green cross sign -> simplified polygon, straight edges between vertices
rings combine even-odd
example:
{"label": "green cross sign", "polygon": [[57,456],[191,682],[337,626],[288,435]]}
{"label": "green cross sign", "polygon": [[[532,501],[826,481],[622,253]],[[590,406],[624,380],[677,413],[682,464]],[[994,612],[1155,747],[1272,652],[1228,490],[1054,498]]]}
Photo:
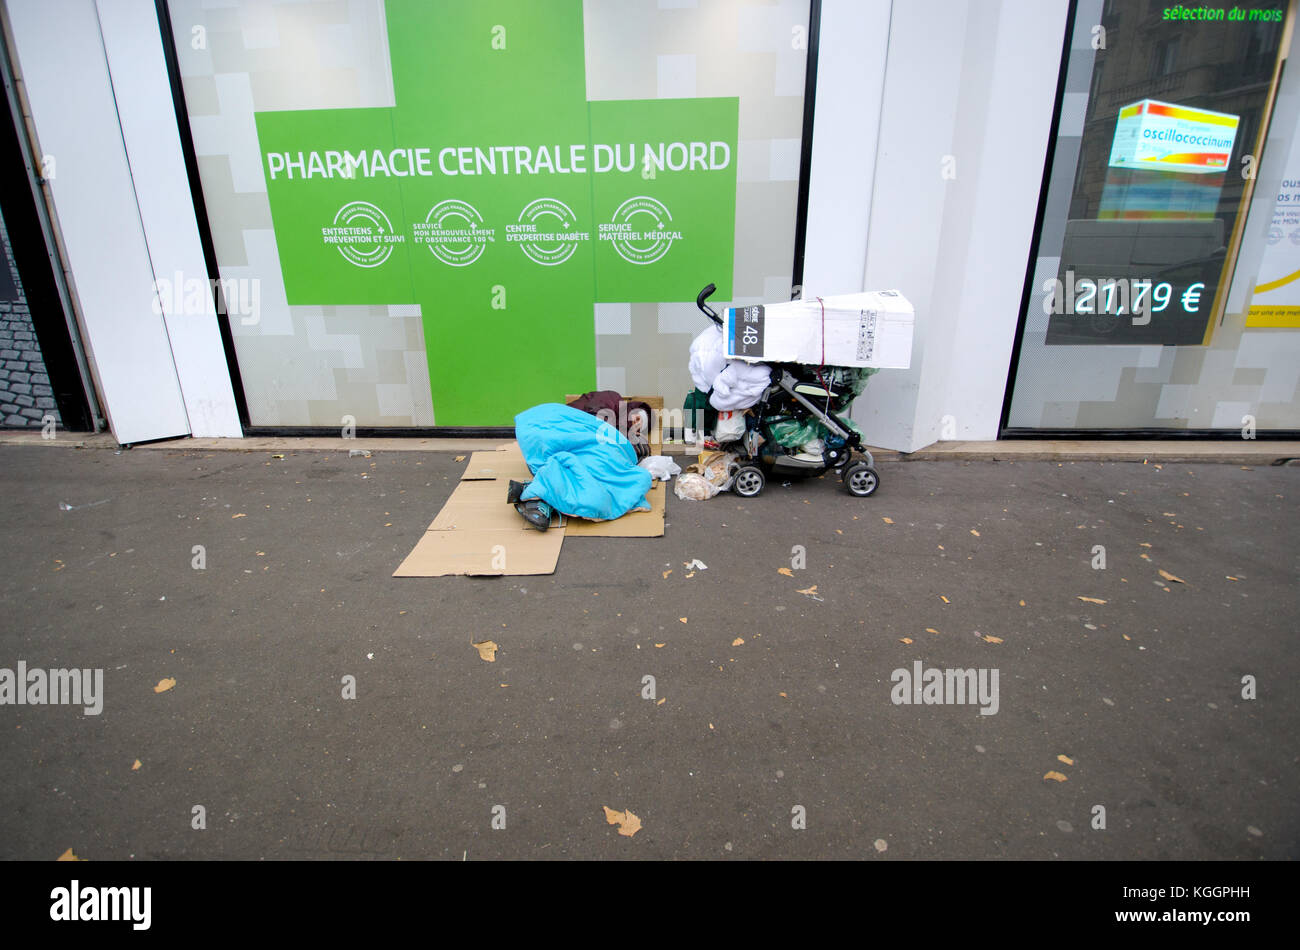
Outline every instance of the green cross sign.
{"label": "green cross sign", "polygon": [[523,408],[595,387],[594,303],[690,301],[711,280],[730,298],[734,248],[738,99],[586,100],[582,0],[387,1],[386,13],[395,107],[256,113],[256,123],[287,299],[291,305],[420,305],[436,423],[440,426],[508,425]]}

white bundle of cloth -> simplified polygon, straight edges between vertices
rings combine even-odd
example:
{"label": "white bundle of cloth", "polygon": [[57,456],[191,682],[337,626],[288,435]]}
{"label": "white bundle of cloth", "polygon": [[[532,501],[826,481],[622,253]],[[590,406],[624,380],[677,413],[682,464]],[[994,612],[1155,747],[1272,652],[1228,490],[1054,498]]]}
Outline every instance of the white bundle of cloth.
{"label": "white bundle of cloth", "polygon": [[706,393],[713,387],[713,382],[725,367],[727,361],[725,353],[725,340],[721,328],[711,325],[697,336],[690,347],[689,370],[696,387]]}
{"label": "white bundle of cloth", "polygon": [[755,405],[770,382],[771,369],[768,365],[760,363],[746,363],[739,361],[730,361],[715,379],[713,385],[713,392],[710,398],[711,405],[720,411],[743,410]]}
{"label": "white bundle of cloth", "polygon": [[739,411],[754,406],[770,383],[771,369],[764,363],[748,363],[736,360],[727,361],[725,353],[725,340],[721,329],[715,326],[706,329],[695,338],[690,349],[689,370],[697,388],[705,392],[712,390],[709,402],[718,411]]}

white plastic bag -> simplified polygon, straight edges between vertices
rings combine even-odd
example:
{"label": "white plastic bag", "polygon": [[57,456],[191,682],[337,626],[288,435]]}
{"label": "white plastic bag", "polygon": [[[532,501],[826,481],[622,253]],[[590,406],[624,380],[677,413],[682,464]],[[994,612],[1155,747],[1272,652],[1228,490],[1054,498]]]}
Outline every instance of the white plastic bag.
{"label": "white plastic bag", "polygon": [[719,493],[722,489],[698,473],[685,473],[677,477],[674,490],[679,499],[688,500],[707,500]]}
{"label": "white plastic bag", "polygon": [[706,500],[732,487],[734,477],[740,466],[735,453],[723,452],[716,452],[702,456],[677,478],[675,488],[677,496],[685,500]]}
{"label": "white plastic bag", "polygon": [[638,463],[639,467],[645,468],[651,474],[654,479],[667,481],[672,477],[681,473],[681,467],[670,458],[666,456],[649,456]]}
{"label": "white plastic bag", "polygon": [[745,434],[745,422],[742,411],[724,411],[718,413],[718,419],[715,431],[715,439],[719,444],[723,444],[738,441]]}

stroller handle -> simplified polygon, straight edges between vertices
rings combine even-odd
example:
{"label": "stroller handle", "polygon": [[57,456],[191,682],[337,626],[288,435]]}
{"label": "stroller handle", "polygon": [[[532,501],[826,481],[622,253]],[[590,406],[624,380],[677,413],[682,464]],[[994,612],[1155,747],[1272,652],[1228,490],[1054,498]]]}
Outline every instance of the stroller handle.
{"label": "stroller handle", "polygon": [[710,307],[704,301],[716,291],[716,284],[710,283],[700,291],[697,297],[697,307],[716,324],[721,328],[723,326],[723,322],[719,315]]}

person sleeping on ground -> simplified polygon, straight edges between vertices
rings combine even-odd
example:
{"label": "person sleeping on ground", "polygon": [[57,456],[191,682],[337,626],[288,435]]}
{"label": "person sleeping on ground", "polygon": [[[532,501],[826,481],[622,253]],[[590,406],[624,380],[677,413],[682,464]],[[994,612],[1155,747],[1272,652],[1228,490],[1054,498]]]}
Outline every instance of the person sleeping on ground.
{"label": "person sleeping on ground", "polygon": [[[626,402],[616,393],[605,391],[585,394],[569,405],[543,404],[526,410],[515,417],[516,437],[533,478],[530,482],[509,481],[507,500],[531,526],[546,531],[554,512],[595,520],[612,520],[632,510],[650,510],[646,494],[653,481],[650,473],[636,464],[649,454],[650,407],[644,403]],[[621,424],[623,430],[612,424],[605,419]]]}

